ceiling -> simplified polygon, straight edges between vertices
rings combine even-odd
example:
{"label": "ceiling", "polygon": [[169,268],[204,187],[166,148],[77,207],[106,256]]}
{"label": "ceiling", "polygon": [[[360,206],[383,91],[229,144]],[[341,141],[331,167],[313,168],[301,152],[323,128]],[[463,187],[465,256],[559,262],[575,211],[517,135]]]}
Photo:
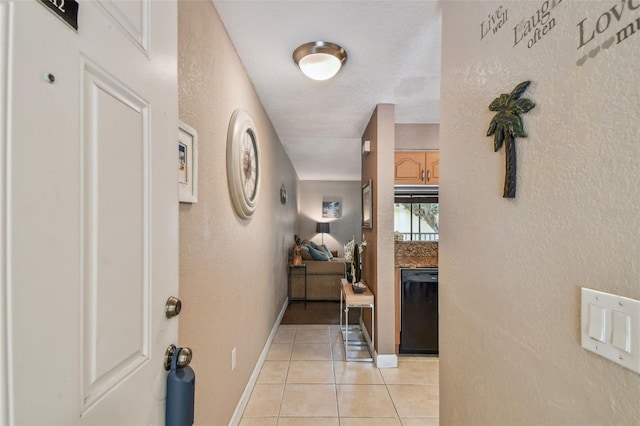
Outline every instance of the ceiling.
{"label": "ceiling", "polygon": [[[441,14],[439,1],[433,0],[284,0],[213,0],[233,44],[298,175],[301,180],[361,180],[361,137],[376,105],[380,103],[395,104],[396,123],[439,123]],[[348,60],[338,75],[328,81],[314,81],[304,76],[293,62],[292,53],[299,45],[316,40],[337,43],[347,50]]]}

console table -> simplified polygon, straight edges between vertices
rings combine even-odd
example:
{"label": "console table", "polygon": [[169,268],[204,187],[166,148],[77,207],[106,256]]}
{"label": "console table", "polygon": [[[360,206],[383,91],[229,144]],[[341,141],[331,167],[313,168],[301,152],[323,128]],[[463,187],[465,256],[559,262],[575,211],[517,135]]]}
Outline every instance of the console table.
{"label": "console table", "polygon": [[[346,361],[362,361],[373,362],[374,344],[375,334],[374,295],[367,286],[363,293],[357,294],[353,291],[352,284],[343,278],[341,281],[341,299],[340,324],[343,337]],[[364,327],[362,324],[362,312],[363,308],[369,308],[371,311],[371,322],[372,328],[370,341],[366,340]],[[349,308],[360,307],[359,325],[349,326]],[[349,348],[360,349],[365,349],[369,352],[369,357],[350,357]],[[344,306],[344,316],[343,313],[343,304]],[[357,337],[361,334],[361,338]]]}

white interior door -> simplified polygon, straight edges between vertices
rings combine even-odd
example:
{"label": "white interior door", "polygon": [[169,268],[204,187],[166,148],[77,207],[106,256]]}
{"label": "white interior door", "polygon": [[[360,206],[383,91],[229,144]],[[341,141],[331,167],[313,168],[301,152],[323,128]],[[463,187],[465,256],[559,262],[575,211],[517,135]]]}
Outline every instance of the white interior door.
{"label": "white interior door", "polygon": [[163,368],[164,349],[177,340],[177,318],[166,319],[163,306],[168,296],[178,296],[178,221],[176,169],[177,159],[177,6],[174,0],[81,1],[79,7],[77,33],[37,0],[0,1],[0,22],[6,74],[1,76],[6,88],[6,133],[2,137],[4,157],[3,220],[7,235],[3,253],[2,296],[6,309],[0,324],[5,326],[4,418],[9,424],[106,424],[121,425],[164,424],[165,372]]}

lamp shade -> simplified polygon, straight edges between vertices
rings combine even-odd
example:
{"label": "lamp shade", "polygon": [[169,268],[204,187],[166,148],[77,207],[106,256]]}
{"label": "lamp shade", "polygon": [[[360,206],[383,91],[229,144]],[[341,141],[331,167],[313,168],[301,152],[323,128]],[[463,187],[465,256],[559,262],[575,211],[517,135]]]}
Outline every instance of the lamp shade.
{"label": "lamp shade", "polygon": [[317,223],[316,226],[316,232],[319,233],[330,233],[330,224],[328,223]]}

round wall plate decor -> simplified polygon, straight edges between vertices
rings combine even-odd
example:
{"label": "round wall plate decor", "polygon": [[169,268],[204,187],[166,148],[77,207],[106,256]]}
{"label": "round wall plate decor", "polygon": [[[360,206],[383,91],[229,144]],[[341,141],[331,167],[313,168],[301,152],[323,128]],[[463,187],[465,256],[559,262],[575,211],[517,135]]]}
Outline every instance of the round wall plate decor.
{"label": "round wall plate decor", "polygon": [[254,122],[246,111],[237,108],[232,115],[229,124],[227,140],[227,174],[230,194],[237,214],[242,218],[246,219],[252,216],[256,207],[260,183],[259,144]]}

